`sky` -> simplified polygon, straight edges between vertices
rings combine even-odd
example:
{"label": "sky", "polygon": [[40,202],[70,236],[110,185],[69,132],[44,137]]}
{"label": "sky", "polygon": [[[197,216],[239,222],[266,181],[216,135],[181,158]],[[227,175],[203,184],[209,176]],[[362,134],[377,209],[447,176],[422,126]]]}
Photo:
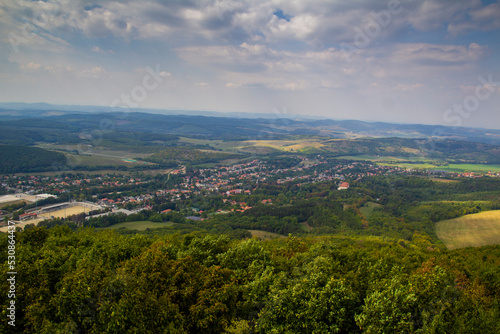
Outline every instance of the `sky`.
{"label": "sky", "polygon": [[500,1],[431,0],[427,1],[369,0],[281,0],[259,1],[254,0],[83,1],[69,0],[49,1],[0,0],[0,102],[43,102],[57,104],[152,108],[172,110],[197,110],[278,114],[282,117],[305,115],[342,119],[492,128],[500,129]]}

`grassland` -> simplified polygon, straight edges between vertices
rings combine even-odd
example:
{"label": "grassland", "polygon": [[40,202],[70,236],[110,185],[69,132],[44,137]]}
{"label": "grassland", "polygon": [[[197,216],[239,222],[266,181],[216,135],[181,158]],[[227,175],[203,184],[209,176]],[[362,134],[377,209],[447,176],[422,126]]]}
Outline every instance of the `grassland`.
{"label": "grassland", "polygon": [[446,166],[435,167],[436,170],[441,170],[445,171],[462,173],[463,172],[480,172],[484,173],[490,171],[495,173],[500,172],[500,165],[495,165],[475,164],[450,164]]}
{"label": "grassland", "polygon": [[406,161],[425,162],[429,162],[429,158],[419,156],[411,157],[386,156],[366,155],[349,155],[347,156],[340,156],[339,159],[352,160],[366,160],[376,162],[395,162]]}
{"label": "grassland", "polygon": [[263,240],[267,240],[279,238],[285,238],[285,236],[275,233],[259,230],[247,230],[251,233],[252,237],[256,237],[261,239]]}
{"label": "grassland", "polygon": [[160,228],[170,226],[174,225],[173,224],[172,222],[162,222],[138,221],[135,221],[131,222],[126,222],[113,225],[109,227],[106,228],[109,229],[113,229],[126,228],[132,230],[136,230],[143,231],[149,228],[149,229]]}
{"label": "grassland", "polygon": [[[134,160],[137,158],[146,158],[152,155],[151,153],[140,153],[124,151],[106,150],[96,148],[84,147],[77,145],[64,145],[44,144],[40,144],[36,146],[49,150],[60,151],[64,153],[70,166],[76,166],[81,165],[93,167],[106,166],[125,166],[129,167],[137,165],[152,164],[147,162]],[[81,151],[82,149],[85,151],[80,154],[76,155],[68,152],[73,151]]]}
{"label": "grassland", "polygon": [[387,166],[398,167],[408,169],[425,169],[440,170],[442,169],[433,164],[429,163],[379,163],[377,164],[383,166]]}
{"label": "grassland", "polygon": [[436,234],[442,242],[446,245],[448,249],[454,249],[468,247],[476,247],[488,245],[500,244],[500,210],[491,211],[468,215],[459,218],[438,222],[435,227],[436,229]]}
{"label": "grassland", "polygon": [[17,200],[6,202],[0,202],[0,209],[3,209],[4,207],[12,205],[17,204],[24,202],[28,202],[25,200],[19,199],[21,200]]}
{"label": "grassland", "polygon": [[179,142],[196,145],[207,145],[219,150],[232,152],[239,151],[245,152],[265,149],[265,148],[273,150],[291,152],[302,152],[307,150],[320,148],[325,144],[321,143],[325,140],[317,138],[281,140],[256,140],[234,141],[208,140],[204,140],[181,137]]}
{"label": "grassland", "polygon": [[377,203],[371,202],[367,202],[360,208],[360,211],[368,220],[373,212],[373,211],[376,207],[380,207],[381,205]]}

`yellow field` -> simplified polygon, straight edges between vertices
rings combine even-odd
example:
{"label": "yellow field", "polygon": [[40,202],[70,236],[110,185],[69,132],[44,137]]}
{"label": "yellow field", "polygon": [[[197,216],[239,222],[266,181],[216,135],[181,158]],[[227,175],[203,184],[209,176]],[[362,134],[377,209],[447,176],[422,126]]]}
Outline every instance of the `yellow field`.
{"label": "yellow field", "polygon": [[62,209],[50,212],[43,213],[38,215],[38,217],[42,217],[49,218],[53,217],[56,218],[63,218],[82,213],[86,212],[87,214],[91,209],[81,206],[73,206],[71,207],[67,207],[66,209]]}
{"label": "yellow field", "polygon": [[496,210],[475,214],[467,215],[459,218],[438,222],[436,225],[436,233],[440,240],[446,245],[448,249],[454,249],[468,247],[475,247],[489,245],[500,244],[500,210]]}
{"label": "yellow field", "polygon": [[316,139],[304,139],[302,140],[255,140],[245,141],[244,143],[248,145],[257,146],[268,147],[283,151],[295,151],[295,152],[310,148],[320,148],[324,146],[322,142]]}

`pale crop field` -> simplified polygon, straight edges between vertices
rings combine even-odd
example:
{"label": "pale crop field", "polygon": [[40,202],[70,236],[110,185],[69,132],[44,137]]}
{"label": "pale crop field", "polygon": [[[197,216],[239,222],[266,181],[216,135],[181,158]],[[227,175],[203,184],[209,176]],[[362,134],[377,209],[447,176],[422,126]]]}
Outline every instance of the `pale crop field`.
{"label": "pale crop field", "polygon": [[472,214],[457,218],[436,223],[436,234],[442,242],[446,245],[448,249],[452,249],[500,244],[500,210],[495,210],[476,214]]}

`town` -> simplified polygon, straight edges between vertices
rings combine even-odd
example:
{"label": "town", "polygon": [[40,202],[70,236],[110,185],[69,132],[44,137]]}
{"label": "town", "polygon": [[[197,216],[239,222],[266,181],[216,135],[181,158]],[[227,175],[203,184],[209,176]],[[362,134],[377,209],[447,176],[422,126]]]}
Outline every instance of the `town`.
{"label": "town", "polygon": [[[498,177],[498,174],[488,173],[449,173],[380,165],[366,161],[328,160],[319,155],[312,159],[302,156],[296,165],[284,167],[277,163],[255,159],[248,162],[231,165],[197,169],[184,167],[153,174],[134,172],[128,174],[110,173],[85,175],[81,173],[64,172],[57,175],[5,175],[0,178],[3,209],[0,217],[5,224],[8,219],[23,221],[25,225],[56,217],[55,215],[36,216],[40,213],[50,211],[54,203],[64,203],[72,207],[78,206],[80,211],[71,210],[75,214],[83,212],[87,218],[93,214],[106,215],[115,212],[129,214],[143,210],[156,210],[161,213],[176,211],[191,219],[204,219],[215,213],[242,212],[252,208],[256,204],[273,204],[273,198],[255,198],[250,195],[261,186],[271,184],[292,184],[298,187],[312,183],[331,182],[338,191],[349,189],[350,183],[368,177],[383,175],[416,175],[424,177],[446,178]],[[211,207],[198,208],[189,200],[196,196],[205,198],[208,194],[223,197],[222,201],[211,202]],[[65,210],[60,218],[67,218],[68,214]],[[85,207],[92,207],[86,211]]]}

